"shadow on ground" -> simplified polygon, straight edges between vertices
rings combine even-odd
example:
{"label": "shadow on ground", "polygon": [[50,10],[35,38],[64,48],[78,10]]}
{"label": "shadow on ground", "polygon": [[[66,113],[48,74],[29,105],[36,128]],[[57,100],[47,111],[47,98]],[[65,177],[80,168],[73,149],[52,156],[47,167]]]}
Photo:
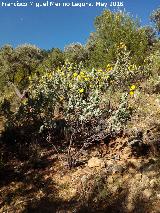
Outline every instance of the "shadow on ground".
{"label": "shadow on ground", "polygon": [[[58,194],[58,189],[56,184],[54,180],[50,174],[59,171],[54,171],[54,166],[57,162],[57,158],[50,158],[50,152],[45,154],[42,158],[35,151],[35,157],[32,149],[32,156],[28,156],[28,161],[19,161],[21,159],[12,157],[10,161],[6,162],[0,170],[0,212],[19,213],[62,213],[72,212],[81,213],[94,213],[98,212],[111,213],[151,213],[152,204],[149,200],[145,199],[140,195],[135,195],[133,206],[135,207],[129,210],[127,205],[127,201],[129,194],[129,189],[126,183],[122,188],[119,188],[114,194],[108,190],[105,191],[105,186],[107,189],[107,185],[106,181],[107,175],[105,177],[101,177],[100,184],[98,184],[93,181],[89,187],[89,191],[86,191],[85,194],[78,192],[76,196],[69,200],[60,198]],[[139,172],[145,173],[149,171],[154,171],[159,168],[159,164],[155,161],[151,161],[141,166]],[[7,154],[8,150],[3,147],[2,152]],[[9,153],[12,152],[12,145],[9,149]],[[25,147],[23,147],[23,151],[25,152]],[[9,157],[5,159],[9,160]],[[22,153],[19,154],[23,155]]]}

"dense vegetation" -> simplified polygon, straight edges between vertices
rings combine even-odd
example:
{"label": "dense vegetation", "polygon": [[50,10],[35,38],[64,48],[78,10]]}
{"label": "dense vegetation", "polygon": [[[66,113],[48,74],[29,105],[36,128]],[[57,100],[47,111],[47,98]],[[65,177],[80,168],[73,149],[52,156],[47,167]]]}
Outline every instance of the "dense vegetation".
{"label": "dense vegetation", "polygon": [[[22,162],[31,162],[34,166],[40,163],[42,151],[44,149],[54,150],[58,154],[57,158],[66,163],[70,170],[83,163],[81,159],[85,150],[90,150],[103,142],[106,146],[118,138],[128,138],[128,143],[123,146],[129,148],[132,156],[149,158],[154,156],[158,160],[160,149],[159,139],[160,131],[160,101],[159,97],[160,89],[160,42],[159,38],[160,28],[160,9],[158,9],[151,14],[152,26],[141,26],[138,20],[123,12],[112,12],[107,10],[95,19],[95,32],[91,33],[89,38],[85,46],[78,43],[68,45],[63,51],[57,48],[46,51],[34,46],[26,44],[15,48],[8,45],[1,47],[0,52],[0,114],[3,125],[2,127],[1,140],[0,167],[2,171],[12,158]],[[152,129],[157,129],[151,140],[149,137]]]}

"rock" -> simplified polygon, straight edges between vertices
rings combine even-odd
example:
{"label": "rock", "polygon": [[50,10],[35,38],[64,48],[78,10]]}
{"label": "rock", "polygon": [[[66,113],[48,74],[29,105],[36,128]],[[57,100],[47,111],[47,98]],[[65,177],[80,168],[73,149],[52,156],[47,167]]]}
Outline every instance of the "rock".
{"label": "rock", "polygon": [[136,174],[135,177],[135,179],[141,181],[142,177],[142,175],[140,174]]}
{"label": "rock", "polygon": [[84,150],[83,149],[81,153],[83,154],[81,155],[88,156],[88,151]]}
{"label": "rock", "polygon": [[151,195],[152,197],[152,193],[149,189],[145,189],[143,192],[144,197],[147,197],[145,198],[150,199]]}
{"label": "rock", "polygon": [[157,194],[157,197],[160,201],[160,194]]}
{"label": "rock", "polygon": [[99,152],[96,150],[92,152],[92,156],[96,158],[97,158],[98,155],[99,157]]}
{"label": "rock", "polygon": [[112,171],[114,174],[117,173],[123,173],[124,169],[121,165],[115,165],[114,167],[113,165]]}
{"label": "rock", "polygon": [[118,187],[117,186],[113,186],[112,188],[112,192],[115,193],[118,191]]}
{"label": "rock", "polygon": [[157,184],[156,180],[152,179],[150,182],[150,186],[151,188],[155,188]]}
{"label": "rock", "polygon": [[107,167],[103,169],[103,172],[106,176],[106,174],[112,174],[112,167]]}
{"label": "rock", "polygon": [[147,171],[147,176],[150,178],[154,178],[157,174],[157,172],[155,171],[149,171],[148,173]]}
{"label": "rock", "polygon": [[128,171],[129,174],[135,174],[135,169],[131,168],[129,168]]}
{"label": "rock", "polygon": [[107,160],[105,161],[107,165],[107,166],[112,165],[114,165],[115,160],[114,162],[114,160]]}
{"label": "rock", "polygon": [[123,176],[123,181],[127,181],[128,182],[132,177],[132,175],[131,174],[127,174]]}
{"label": "rock", "polygon": [[85,175],[84,174],[81,178],[82,185],[83,184],[85,184],[87,180],[87,176]]}
{"label": "rock", "polygon": [[140,170],[141,166],[141,162],[136,159],[132,159],[128,162],[128,166],[129,166],[137,170]]}
{"label": "rock", "polygon": [[160,99],[158,97],[156,100],[155,98],[155,102],[159,107],[160,105]]}
{"label": "rock", "polygon": [[132,147],[137,147],[141,146],[142,142],[143,144],[142,140],[133,139],[133,140],[128,141],[128,145]]}
{"label": "rock", "polygon": [[116,161],[120,160],[120,156],[119,155],[115,155],[111,158],[114,159]]}
{"label": "rock", "polygon": [[103,160],[96,157],[91,157],[93,158],[89,159],[88,163],[88,167],[92,168],[97,167],[104,168],[105,166],[105,164]]}
{"label": "rock", "polygon": [[105,170],[106,173],[111,174],[113,173],[113,167],[114,166],[110,165],[106,167]]}
{"label": "rock", "polygon": [[125,169],[125,165],[121,165],[118,163],[117,163],[113,160],[107,160],[106,163],[106,171],[109,173],[115,173],[113,174],[118,173],[123,173],[124,172],[126,168]]}
{"label": "rock", "polygon": [[145,187],[149,187],[150,182],[150,178],[149,180],[148,176],[144,175],[142,175],[142,177],[141,181],[143,186]]}
{"label": "rock", "polygon": [[133,212],[134,210],[134,204],[130,202],[127,204],[127,208],[128,212]]}
{"label": "rock", "polygon": [[108,185],[109,184],[113,184],[114,180],[112,176],[109,176],[107,180]]}

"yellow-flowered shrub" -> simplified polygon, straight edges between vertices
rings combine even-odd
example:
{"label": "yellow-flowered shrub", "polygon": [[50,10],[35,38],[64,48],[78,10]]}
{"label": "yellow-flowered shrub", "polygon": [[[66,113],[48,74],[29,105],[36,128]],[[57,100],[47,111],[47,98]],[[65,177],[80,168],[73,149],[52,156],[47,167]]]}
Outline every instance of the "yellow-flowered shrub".
{"label": "yellow-flowered shrub", "polygon": [[108,84],[108,75],[105,70],[100,73],[96,69],[89,70],[85,70],[81,65],[77,66],[73,64],[67,62],[61,69],[56,70],[52,72],[47,72],[39,79],[36,78],[36,76],[32,78],[30,87],[31,95],[34,100],[40,99],[41,105],[38,104],[42,111],[44,110],[46,115],[52,113],[52,117],[54,109],[57,105],[61,105],[63,109],[63,114],[66,118],[70,118],[70,111],[72,115],[71,117],[75,117],[79,119],[83,120],[87,119],[92,116],[98,116],[100,113],[99,105],[101,101],[101,95],[102,91]]}
{"label": "yellow-flowered shrub", "polygon": [[[42,71],[43,75],[39,76],[35,74],[29,77],[30,82],[29,89],[29,97],[27,101],[22,101],[21,105],[17,113],[21,118],[21,122],[25,121],[29,116],[33,120],[40,119],[44,124],[50,125],[51,121],[58,115],[70,121],[77,120],[82,123],[93,118],[97,118],[103,114],[103,110],[110,110],[106,107],[112,96],[110,95],[103,99],[103,95],[109,91],[115,91],[121,89],[124,91],[128,91],[128,87],[133,84],[134,85],[137,73],[140,75],[141,73],[141,68],[134,65],[131,61],[130,54],[125,44],[121,42],[120,44],[117,44],[117,57],[116,62],[108,64],[105,69],[94,69],[96,68],[88,69],[84,68],[81,63],[77,64],[79,65],[66,61],[64,65],[53,70]],[[133,87],[129,94],[134,93]],[[104,109],[101,108],[100,105],[105,105]],[[27,116],[22,115],[25,113],[18,113],[20,112],[25,112]]]}

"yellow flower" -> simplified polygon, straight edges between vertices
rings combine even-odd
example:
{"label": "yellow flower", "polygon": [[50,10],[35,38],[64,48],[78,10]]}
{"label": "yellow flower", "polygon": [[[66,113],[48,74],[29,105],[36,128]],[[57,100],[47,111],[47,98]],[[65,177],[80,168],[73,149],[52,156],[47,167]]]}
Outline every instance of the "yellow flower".
{"label": "yellow flower", "polygon": [[109,71],[110,71],[114,68],[111,67],[106,70]]}
{"label": "yellow flower", "polygon": [[120,20],[120,16],[118,15],[115,17],[116,21],[119,21]]}
{"label": "yellow flower", "polygon": [[107,71],[111,71],[113,69],[111,65],[109,64],[108,64],[106,69]]}
{"label": "yellow flower", "polygon": [[79,75],[77,73],[73,73],[73,77],[75,78]]}
{"label": "yellow flower", "polygon": [[78,75],[78,80],[82,80],[82,76]]}
{"label": "yellow flower", "polygon": [[81,75],[82,77],[86,75],[85,74],[82,70],[80,73],[80,77]]}
{"label": "yellow flower", "polygon": [[137,69],[137,66],[133,64],[133,65],[128,66],[128,68],[131,72],[131,70]]}
{"label": "yellow flower", "polygon": [[131,91],[133,91],[137,88],[136,87],[135,85],[131,85],[130,88]]}
{"label": "yellow flower", "polygon": [[125,43],[121,42],[120,43],[117,47],[119,48],[117,49],[126,49],[126,47]]}
{"label": "yellow flower", "polygon": [[131,96],[134,95],[134,91],[130,91],[129,93]]}
{"label": "yellow flower", "polygon": [[61,70],[58,66],[57,72],[61,72]]}
{"label": "yellow flower", "polygon": [[82,87],[80,90],[79,88],[79,93],[83,93],[84,91],[84,89]]}
{"label": "yellow flower", "polygon": [[85,77],[85,81],[89,81],[89,78]]}
{"label": "yellow flower", "polygon": [[102,69],[98,69],[98,72],[102,72]]}

